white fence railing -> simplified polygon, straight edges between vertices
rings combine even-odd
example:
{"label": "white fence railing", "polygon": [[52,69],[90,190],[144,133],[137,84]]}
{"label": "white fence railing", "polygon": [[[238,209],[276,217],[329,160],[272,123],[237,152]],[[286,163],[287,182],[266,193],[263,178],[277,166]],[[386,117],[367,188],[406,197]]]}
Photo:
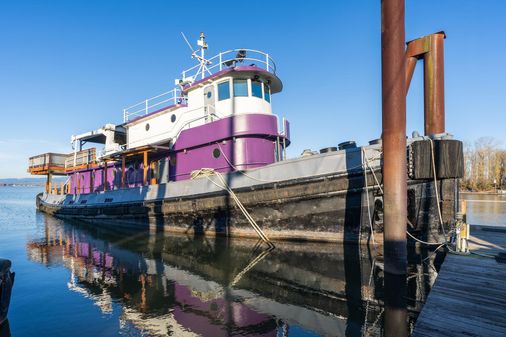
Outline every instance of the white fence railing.
{"label": "white fence railing", "polygon": [[65,161],[65,168],[67,169],[75,166],[88,165],[96,162],[96,149],[94,148],[89,148],[91,149],[87,149],[73,153],[68,156],[67,157]]}
{"label": "white fence railing", "polygon": [[198,80],[197,76],[203,72],[205,76],[210,75],[227,68],[238,66],[255,66],[265,70],[274,74],[276,74],[276,65],[273,59],[268,54],[261,51],[250,49],[235,49],[221,52],[217,55],[207,60],[207,63],[205,71],[201,69],[200,63],[182,72],[182,77],[183,81],[190,79],[193,80]]}
{"label": "white fence railing", "polygon": [[186,104],[187,98],[182,96],[181,90],[177,88],[175,89],[147,99],[124,109],[123,110],[123,118],[124,122],[134,119],[167,107],[172,105],[181,104]]}
{"label": "white fence railing", "polygon": [[46,153],[36,156],[30,157],[29,160],[29,168],[32,168],[48,166],[63,167],[66,159],[69,156],[65,154],[53,153]]}

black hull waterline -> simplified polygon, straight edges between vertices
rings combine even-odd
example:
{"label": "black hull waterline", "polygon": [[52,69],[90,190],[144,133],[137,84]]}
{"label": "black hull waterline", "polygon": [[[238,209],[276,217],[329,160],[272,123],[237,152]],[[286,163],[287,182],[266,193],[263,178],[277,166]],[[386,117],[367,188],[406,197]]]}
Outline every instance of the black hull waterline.
{"label": "black hull waterline", "polygon": [[[238,198],[268,237],[273,240],[284,240],[346,242],[370,241],[381,242],[383,229],[382,214],[383,202],[381,184],[381,164],[380,145],[339,151],[278,163],[244,173],[238,172],[224,176]],[[143,227],[177,233],[233,236],[238,237],[257,237],[257,233],[241,212],[228,192],[210,184],[217,179],[211,177],[203,177],[193,180],[129,189],[79,195],[58,196],[42,194],[37,197],[37,206],[39,210],[63,219],[73,219],[103,225]],[[410,175],[407,179],[408,187],[408,220],[414,226],[409,229],[428,241],[441,241],[443,233],[438,212],[436,193],[438,194],[443,223],[447,231],[453,226],[458,203],[459,178],[462,174],[462,143],[454,140],[435,140],[435,154],[431,153],[428,140],[410,142],[408,149]],[[436,159],[436,180],[432,177],[431,155]]]}

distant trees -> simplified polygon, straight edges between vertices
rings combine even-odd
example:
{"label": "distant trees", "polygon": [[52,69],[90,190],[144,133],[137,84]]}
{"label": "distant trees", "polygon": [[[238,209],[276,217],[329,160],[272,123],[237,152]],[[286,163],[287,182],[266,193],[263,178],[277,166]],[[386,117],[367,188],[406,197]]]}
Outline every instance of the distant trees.
{"label": "distant trees", "polygon": [[466,143],[464,146],[464,158],[465,176],[463,182],[463,188],[468,189],[482,191],[497,189],[506,186],[506,150],[500,148],[499,143],[496,139],[489,137],[481,137],[472,144]]}

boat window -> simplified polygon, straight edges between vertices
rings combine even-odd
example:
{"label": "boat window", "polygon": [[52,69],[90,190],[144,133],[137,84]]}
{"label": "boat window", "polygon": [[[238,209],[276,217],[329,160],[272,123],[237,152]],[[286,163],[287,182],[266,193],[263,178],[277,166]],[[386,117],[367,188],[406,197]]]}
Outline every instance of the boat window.
{"label": "boat window", "polygon": [[230,87],[228,79],[227,81],[219,83],[218,86],[218,99],[219,101],[227,99],[231,98],[230,97]]}
{"label": "boat window", "polygon": [[264,99],[268,102],[270,102],[270,90],[268,85],[264,83]]}
{"label": "boat window", "polygon": [[253,81],[253,79],[251,83],[252,89],[252,96],[260,98],[262,98],[262,83],[257,81]]}
{"label": "boat window", "polygon": [[234,82],[234,96],[237,97],[247,97],[248,95],[248,81],[245,79],[234,79],[233,84]]}

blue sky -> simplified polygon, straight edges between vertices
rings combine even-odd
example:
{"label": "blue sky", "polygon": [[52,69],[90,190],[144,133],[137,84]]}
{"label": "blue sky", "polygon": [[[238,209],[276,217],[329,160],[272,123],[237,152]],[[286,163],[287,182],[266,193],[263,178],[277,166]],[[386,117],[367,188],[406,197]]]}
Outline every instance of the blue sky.
{"label": "blue sky", "polygon": [[[27,156],[45,152],[68,152],[70,135],[92,130],[109,122],[122,122],[122,108],[170,89],[182,70],[194,64],[180,35],[183,30],[193,43],[201,30],[207,34],[210,55],[230,48],[252,48],[269,52],[277,63],[279,76],[284,84],[284,91],[272,97],[274,112],[291,120],[292,142],[288,156],[296,156],[305,148],[319,149],[350,139],[362,144],[381,135],[381,116],[380,0],[346,1],[215,1],[211,2],[189,1],[0,1],[0,151],[0,178],[26,176]],[[446,31],[445,58],[446,130],[469,143],[482,136],[491,136],[506,144],[506,68],[503,61],[506,57],[506,1],[437,0],[406,0],[406,36],[408,40],[442,30]],[[422,68],[420,63],[415,73],[408,97],[408,133],[415,129],[423,133],[423,109]]]}

